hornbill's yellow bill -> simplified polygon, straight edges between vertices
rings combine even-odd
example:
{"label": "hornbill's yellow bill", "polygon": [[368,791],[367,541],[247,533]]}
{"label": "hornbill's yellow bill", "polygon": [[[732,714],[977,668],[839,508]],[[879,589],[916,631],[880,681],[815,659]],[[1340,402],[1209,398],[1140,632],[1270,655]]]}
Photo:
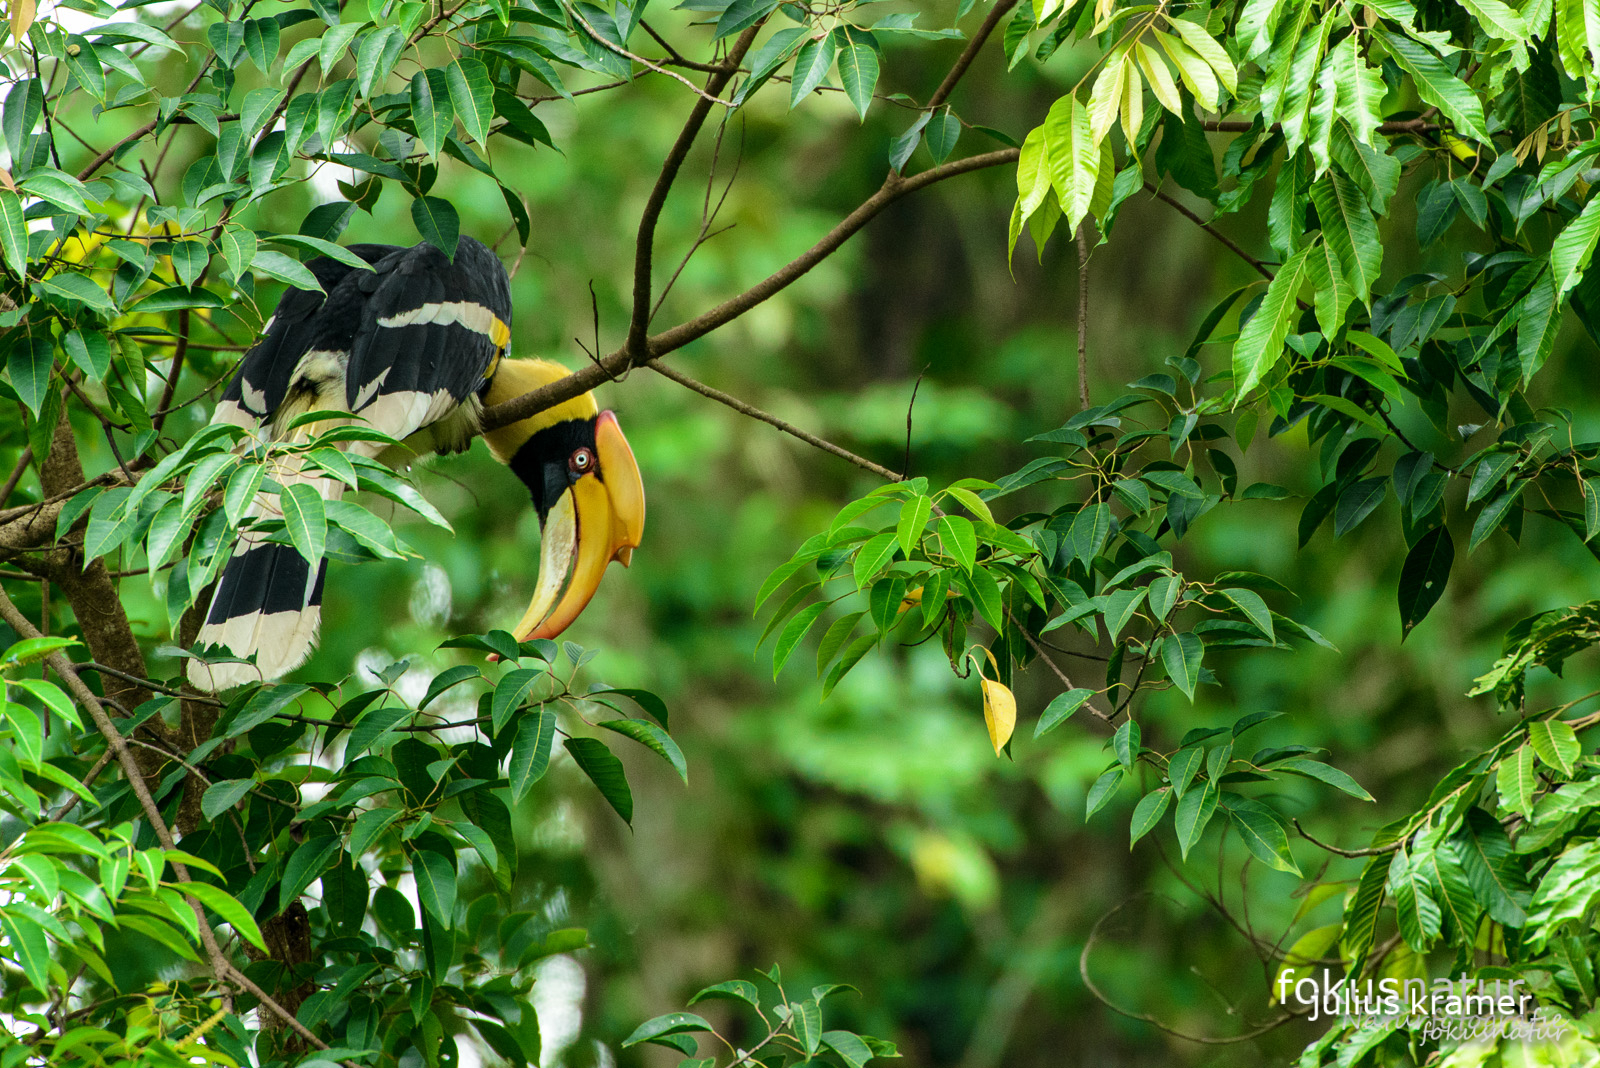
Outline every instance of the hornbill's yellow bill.
{"label": "hornbill's yellow bill", "polygon": [[[586,395],[488,436],[491,451],[527,484],[543,529],[538,583],[528,609],[511,633],[519,641],[557,637],[588,605],[612,559],[628,567],[633,549],[641,544],[645,518],[645,500],[639,469],[613,412],[597,412],[592,396]],[[565,376],[566,369],[546,361],[517,360],[505,363],[484,399],[491,405]]]}

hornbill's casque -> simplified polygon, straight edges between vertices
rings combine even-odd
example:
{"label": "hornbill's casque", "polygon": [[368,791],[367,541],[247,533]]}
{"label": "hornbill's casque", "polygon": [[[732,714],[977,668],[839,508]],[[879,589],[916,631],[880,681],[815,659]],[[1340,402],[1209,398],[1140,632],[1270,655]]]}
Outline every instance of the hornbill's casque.
{"label": "hornbill's casque", "polygon": [[[566,376],[566,369],[547,360],[506,358],[512,312],[508,277],[498,258],[480,242],[462,236],[453,261],[434,246],[351,245],[349,250],[372,266],[367,271],[324,257],[306,263],[326,293],[289,288],[263,329],[264,337],[243,358],[212,419],[242,425],[260,440],[308,440],[336,423],[319,420],[290,431],[294,418],[313,410],[354,413],[356,420],[403,442],[402,447],[357,441],[337,446],[400,467],[429,452],[463,452],[480,430],[481,410]],[[518,640],[554,637],[581,613],[613,558],[627,564],[642,535],[646,507],[638,468],[613,413],[600,411],[589,393],[484,435],[490,451],[528,486],[543,529],[539,575],[532,603],[512,632]],[[314,574],[297,549],[246,531],[222,573],[196,644],[218,646],[255,664],[190,662],[188,677],[197,687],[214,690],[280,676],[300,664],[312,649],[319,621],[326,562]],[[344,483],[289,454],[268,473],[281,486],[308,482],[326,500],[339,499]],[[281,517],[277,491],[263,491],[253,502],[250,517]]]}

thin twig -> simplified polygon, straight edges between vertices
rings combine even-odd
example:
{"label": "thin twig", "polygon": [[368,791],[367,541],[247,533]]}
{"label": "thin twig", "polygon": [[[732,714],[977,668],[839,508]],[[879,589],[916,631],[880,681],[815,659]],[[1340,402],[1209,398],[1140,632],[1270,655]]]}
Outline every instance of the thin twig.
{"label": "thin twig", "polygon": [[1088,237],[1089,220],[1086,218],[1080,222],[1076,236],[1078,267],[1077,353],[1078,390],[1081,410],[1087,410],[1090,406],[1087,357],[1086,350],[1089,290],[1088,277],[1089,244]]}
{"label": "thin twig", "polygon": [[33,450],[31,445],[24,448],[15,466],[3,486],[0,486],[0,506],[3,506],[22,478],[33,458]]}
{"label": "thin twig", "polygon": [[645,21],[641,18],[640,25],[668,54],[672,63],[679,66],[708,73],[719,73],[725,69],[725,65],[721,66],[696,62],[688,59],[679,53],[667,40]]}
{"label": "thin twig", "polygon": [[1147,180],[1144,184],[1144,189],[1167,203],[1204,230],[1248,263],[1265,278],[1270,281],[1275,277],[1274,273],[1261,261],[1247,252],[1209,223],[1202,219],[1185,205]]}
{"label": "thin twig", "polygon": [[[686,77],[634,53],[604,37],[571,5],[564,3],[567,12],[580,26],[590,38],[606,49],[658,73],[664,74],[680,82],[707,102],[733,108],[732,102],[718,98],[714,91],[703,90]],[[724,84],[733,71],[718,68],[716,76],[722,78]],[[752,37],[755,26],[747,31]],[[733,69],[737,69],[737,61],[732,61]]]}
{"label": "thin twig", "polygon": [[647,366],[666,377],[702,395],[719,402],[747,416],[764,422],[821,450],[846,460],[891,482],[903,481],[903,476],[826,440],[801,429],[736,397],[702,383],[658,361],[650,361]]}
{"label": "thin twig", "polygon": [[1290,820],[1301,837],[1324,850],[1342,857],[1353,858],[1383,855],[1396,852],[1404,842],[1403,838],[1387,846],[1353,850],[1347,850],[1321,841],[1306,831],[1297,819]]}
{"label": "thin twig", "polygon": [[1079,963],[1080,977],[1086,989],[1107,1008],[1119,1015],[1149,1024],[1162,1032],[1184,1040],[1204,1045],[1230,1045],[1251,1040],[1269,1032],[1297,1018],[1294,1014],[1286,1013],[1252,1030],[1236,1036],[1219,1038],[1191,1034],[1174,1029],[1151,1015],[1123,1008],[1110,999],[1094,982],[1089,972],[1089,958],[1099,938],[1103,925],[1138,898],[1129,898],[1111,909],[1096,922],[1080,954]]}
{"label": "thin twig", "polygon": [[[1048,666],[1059,682],[1069,690],[1077,688],[1073,682],[1048,654],[1039,642],[1007,608],[1005,612],[1007,619],[1015,626],[1042,661]],[[1083,706],[1094,716],[1108,723],[1115,719],[1116,713],[1103,711],[1086,700]]]}

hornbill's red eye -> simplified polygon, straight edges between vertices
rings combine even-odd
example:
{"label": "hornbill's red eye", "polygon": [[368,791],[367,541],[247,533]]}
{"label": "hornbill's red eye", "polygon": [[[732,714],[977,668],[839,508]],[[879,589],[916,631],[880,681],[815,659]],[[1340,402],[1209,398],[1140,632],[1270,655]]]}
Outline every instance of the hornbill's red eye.
{"label": "hornbill's red eye", "polygon": [[593,468],[595,464],[593,453],[585,446],[574,451],[569,458],[569,469],[573,474],[581,475],[589,473]]}

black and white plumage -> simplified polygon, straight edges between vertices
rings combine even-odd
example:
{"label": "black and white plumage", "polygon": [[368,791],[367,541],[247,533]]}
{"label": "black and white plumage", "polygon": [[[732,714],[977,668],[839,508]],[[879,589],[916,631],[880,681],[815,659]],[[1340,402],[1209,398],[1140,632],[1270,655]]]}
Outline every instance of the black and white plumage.
{"label": "black and white plumage", "polygon": [[[288,289],[266,326],[263,339],[246,354],[217,407],[212,421],[242,424],[263,440],[305,440],[333,424],[321,421],[290,433],[286,428],[298,415],[315,410],[352,412],[370,426],[406,443],[409,454],[464,451],[478,430],[483,394],[509,344],[512,307],[506,270],[486,245],[462,236],[453,261],[427,243],[408,248],[371,244],[349,246],[371,271],[322,257],[306,263],[326,292]],[[319,625],[325,562],[314,575],[295,548],[244,533],[218,584],[196,644],[221,646],[239,657],[254,657],[256,665],[191,661],[188,675],[196,685],[213,690],[279,676],[305,660]],[[302,470],[290,455],[268,473],[278,484],[311,483],[325,500],[338,500],[344,483],[316,470]],[[281,516],[277,493],[261,493],[248,513],[253,518]],[[381,444],[349,441],[340,447],[390,462],[413,458],[386,454]]]}

